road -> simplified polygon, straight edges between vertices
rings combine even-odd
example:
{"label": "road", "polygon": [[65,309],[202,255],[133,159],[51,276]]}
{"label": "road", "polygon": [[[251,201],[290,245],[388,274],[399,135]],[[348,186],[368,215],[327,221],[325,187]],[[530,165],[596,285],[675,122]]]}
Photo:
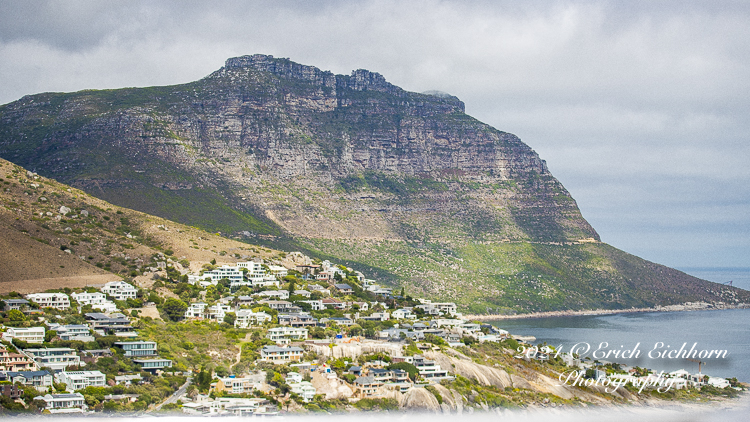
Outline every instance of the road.
{"label": "road", "polygon": [[185,383],[177,390],[167,399],[153,408],[146,411],[145,413],[149,413],[160,410],[164,405],[174,403],[178,401],[181,397],[185,395],[186,391],[192,380],[192,377],[188,377]]}

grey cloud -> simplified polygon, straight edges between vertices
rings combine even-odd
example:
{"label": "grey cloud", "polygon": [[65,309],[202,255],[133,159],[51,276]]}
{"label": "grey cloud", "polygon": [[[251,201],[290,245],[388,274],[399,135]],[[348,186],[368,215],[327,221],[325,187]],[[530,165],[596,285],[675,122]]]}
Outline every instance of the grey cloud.
{"label": "grey cloud", "polygon": [[417,92],[435,89],[451,93],[466,102],[468,113],[502,130],[514,133],[538,151],[580,204],[583,213],[608,242],[645,257],[677,265],[711,265],[723,252],[722,265],[746,266],[750,246],[730,234],[747,232],[745,205],[749,200],[750,169],[747,165],[750,104],[750,6],[746,2],[606,1],[478,1],[466,2],[427,0],[411,2],[384,1],[272,2],[132,1],[0,2],[0,104],[40,91],[174,84],[198,79],[219,68],[227,57],[257,53],[273,54],[342,74],[361,67],[380,72],[392,83]]}

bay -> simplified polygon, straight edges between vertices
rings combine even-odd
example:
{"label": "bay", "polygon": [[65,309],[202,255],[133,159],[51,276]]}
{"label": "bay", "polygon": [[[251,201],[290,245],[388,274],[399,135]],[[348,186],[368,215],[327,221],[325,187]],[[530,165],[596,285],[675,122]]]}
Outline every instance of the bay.
{"label": "bay", "polygon": [[[599,348],[603,351],[611,351],[609,357],[599,359],[652,369],[657,373],[663,370],[669,372],[683,368],[692,373],[698,373],[698,364],[681,358],[662,358],[663,352],[678,349],[684,344],[688,351],[695,343],[695,350],[727,350],[726,357],[700,359],[707,363],[702,367],[702,374],[723,377],[735,377],[741,381],[750,382],[750,309],[701,311],[636,313],[593,316],[574,316],[494,321],[490,323],[517,335],[528,335],[536,337],[535,345],[544,342],[555,347],[562,346],[563,352],[568,352],[577,343],[587,343],[592,349],[585,355],[595,359],[593,352]],[[631,350],[637,347],[641,355],[636,359],[615,358],[612,354],[617,350]]]}

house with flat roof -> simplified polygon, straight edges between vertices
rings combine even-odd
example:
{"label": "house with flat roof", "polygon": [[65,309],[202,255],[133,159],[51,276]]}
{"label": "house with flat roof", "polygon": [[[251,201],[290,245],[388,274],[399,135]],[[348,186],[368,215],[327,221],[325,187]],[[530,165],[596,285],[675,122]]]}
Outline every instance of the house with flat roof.
{"label": "house with flat roof", "polygon": [[266,336],[269,339],[279,344],[289,344],[293,341],[302,341],[308,339],[308,332],[307,328],[283,326],[282,327],[270,328]]}
{"label": "house with flat roof", "polygon": [[91,334],[90,328],[85,325],[76,324],[62,325],[55,323],[48,323],[48,328],[51,330],[56,332],[58,337],[62,340],[67,341],[78,340],[76,341],[90,342],[96,340]]}
{"label": "house with flat roof", "polygon": [[318,323],[318,319],[308,314],[279,314],[278,317],[279,324],[283,325],[287,325],[293,327],[303,327],[316,326]]}
{"label": "house with flat roof", "polygon": [[217,382],[211,385],[211,391],[219,393],[223,392],[230,394],[248,394],[252,392],[256,384],[256,379],[252,377],[227,377],[223,378],[219,377]]}
{"label": "house with flat roof", "polygon": [[20,327],[7,327],[6,331],[2,335],[3,339],[9,341],[16,339],[24,341],[28,343],[43,343],[45,335],[45,327],[30,327],[26,328]]}
{"label": "house with flat roof", "polygon": [[147,371],[153,371],[162,370],[165,368],[171,368],[173,363],[170,359],[158,358],[141,358],[133,359],[133,362],[141,367],[142,370]]}
{"label": "house with flat roof", "polygon": [[233,283],[242,283],[244,280],[244,274],[240,267],[236,266],[222,265],[222,266],[209,271],[205,271],[201,277],[201,279],[210,279],[212,284],[216,286],[220,280],[225,279],[229,280],[231,286]]}
{"label": "house with flat roof", "polygon": [[101,291],[106,294],[113,297],[116,300],[120,300],[135,299],[137,295],[137,289],[130,284],[123,281],[113,281],[105,284]]}
{"label": "house with flat roof", "polygon": [[184,317],[186,319],[197,319],[205,317],[206,311],[207,303],[201,302],[193,302],[195,303],[190,303],[188,307],[185,312]]}
{"label": "house with flat roof", "polygon": [[60,383],[66,384],[68,391],[74,391],[90,387],[106,387],[106,375],[99,371],[72,371],[68,372],[63,370],[55,375],[55,379]]}
{"label": "house with flat roof", "polygon": [[84,292],[82,293],[72,293],[70,296],[82,306],[91,305],[92,308],[107,313],[116,312],[118,309],[115,303],[107,299],[106,294],[98,292],[87,293],[89,292]]}
{"label": "house with flat roof", "polygon": [[125,357],[142,357],[157,356],[157,343],[152,341],[131,341],[127,342],[115,342],[114,345],[122,349],[125,353]]}
{"label": "house with flat roof", "polygon": [[110,334],[119,335],[130,335],[133,331],[133,329],[128,318],[121,314],[117,313],[110,314],[110,316],[100,313],[92,312],[94,313],[86,313],[84,316],[94,331],[101,335],[106,335]]}
{"label": "house with flat roof", "polygon": [[49,368],[53,370],[63,370],[70,366],[82,366],[83,364],[77,354],[75,349],[69,348],[35,348],[31,349],[24,349],[23,352],[34,360],[38,368]]}
{"label": "house with flat roof", "polygon": [[272,316],[264,312],[254,312],[251,310],[245,309],[241,309],[236,312],[236,317],[234,325],[237,328],[247,328],[251,326],[260,325],[267,321],[271,321]]}
{"label": "house with flat roof", "polygon": [[301,360],[303,353],[303,349],[296,347],[265,346],[261,350],[261,360],[267,361],[276,364],[281,364],[289,362],[298,362]]}
{"label": "house with flat roof", "polygon": [[357,389],[355,395],[360,398],[371,398],[380,396],[380,392],[379,389],[385,384],[381,381],[377,381],[373,376],[360,376],[354,381],[354,385]]}

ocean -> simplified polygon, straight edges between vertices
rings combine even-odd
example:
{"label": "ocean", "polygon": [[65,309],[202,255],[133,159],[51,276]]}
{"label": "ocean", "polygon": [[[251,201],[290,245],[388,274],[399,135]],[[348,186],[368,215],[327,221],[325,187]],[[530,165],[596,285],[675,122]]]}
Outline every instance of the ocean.
{"label": "ocean", "polygon": [[[535,345],[544,342],[555,347],[562,346],[563,351],[567,352],[577,345],[582,353],[589,345],[589,351],[580,355],[624,364],[649,368],[657,372],[684,369],[692,373],[698,373],[698,364],[683,358],[692,349],[698,352],[705,351],[704,356],[713,351],[724,352],[718,359],[714,353],[708,358],[698,359],[705,362],[701,369],[703,374],[721,377],[735,377],[741,381],[750,382],[750,309],[638,313],[593,316],[574,316],[493,321],[492,324],[518,335],[528,335],[536,337]],[[732,280],[735,287],[750,289],[750,269],[726,268],[690,268],[682,271],[708,280],[722,283]],[[608,352],[608,358],[601,357]]]}

